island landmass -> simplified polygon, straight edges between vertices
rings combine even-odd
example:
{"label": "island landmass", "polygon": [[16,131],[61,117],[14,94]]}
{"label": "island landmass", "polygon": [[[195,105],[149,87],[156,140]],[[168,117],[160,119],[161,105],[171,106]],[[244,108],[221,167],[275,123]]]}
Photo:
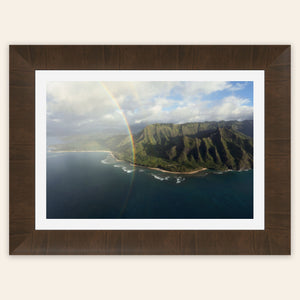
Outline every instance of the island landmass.
{"label": "island landmass", "polygon": [[164,123],[148,125],[142,130],[136,133],[131,137],[127,135],[116,135],[108,137],[102,137],[99,135],[69,138],[66,143],[53,145],[49,147],[49,151],[54,152],[109,152],[116,160],[125,161],[135,165],[163,172],[178,174],[194,174],[202,171],[208,169],[223,171],[228,170],[245,170],[253,168],[253,120],[245,121],[198,122],[181,124],[166,124]]}

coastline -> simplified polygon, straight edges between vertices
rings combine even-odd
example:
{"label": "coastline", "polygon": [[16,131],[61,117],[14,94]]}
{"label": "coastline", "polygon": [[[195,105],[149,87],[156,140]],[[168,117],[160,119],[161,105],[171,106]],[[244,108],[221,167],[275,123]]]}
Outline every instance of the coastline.
{"label": "coastline", "polygon": [[188,172],[179,172],[169,171],[162,169],[157,168],[145,167],[152,170],[154,170],[159,171],[164,173],[168,173],[180,175],[190,175],[198,173],[202,171],[207,170],[207,168],[203,168]]}
{"label": "coastline", "polygon": [[[158,168],[149,167],[141,165],[130,163],[130,165],[134,166],[141,167],[157,171],[161,172],[166,173],[181,175],[190,175],[198,173],[202,171],[207,170],[207,168],[203,168],[188,172],[178,172],[170,171]],[[67,153],[72,152],[70,153],[83,152],[88,152],[92,153],[95,152],[110,153],[115,160],[119,162],[123,161],[118,159],[117,159],[112,152],[113,151],[105,150],[48,150],[48,152],[55,153]]]}
{"label": "coastline", "polygon": [[48,150],[48,152],[55,153],[73,152],[100,152],[111,153],[111,151],[103,150]]}
{"label": "coastline", "polygon": [[115,160],[119,162],[119,161],[123,161],[118,159],[117,159],[112,152],[113,151],[105,150],[48,150],[48,152],[55,153],[78,153],[76,152],[83,153],[107,153],[111,154],[111,155]]}
{"label": "coastline", "polygon": [[158,168],[149,167],[141,165],[135,164],[133,164],[131,163],[132,166],[142,167],[145,168],[158,171],[160,172],[173,174],[182,175],[190,175],[198,173],[202,171],[207,170],[207,168],[203,168],[192,171],[186,172],[178,172],[170,171]]}

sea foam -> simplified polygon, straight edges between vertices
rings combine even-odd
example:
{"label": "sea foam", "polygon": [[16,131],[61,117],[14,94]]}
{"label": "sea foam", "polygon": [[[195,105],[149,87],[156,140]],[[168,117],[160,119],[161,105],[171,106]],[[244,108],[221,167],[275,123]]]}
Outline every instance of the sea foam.
{"label": "sea foam", "polygon": [[122,170],[127,173],[131,173],[134,172],[134,169],[127,169],[126,167],[122,167]]}
{"label": "sea foam", "polygon": [[186,179],[180,176],[178,177],[176,177],[176,184],[179,184],[186,180]]}
{"label": "sea foam", "polygon": [[151,175],[156,179],[162,181],[169,180],[170,177],[169,176],[165,177],[161,177],[157,175],[152,173]]}
{"label": "sea foam", "polygon": [[102,160],[101,159],[101,163],[106,164],[111,164],[115,163],[115,161],[114,157],[110,154],[108,154],[106,158]]}

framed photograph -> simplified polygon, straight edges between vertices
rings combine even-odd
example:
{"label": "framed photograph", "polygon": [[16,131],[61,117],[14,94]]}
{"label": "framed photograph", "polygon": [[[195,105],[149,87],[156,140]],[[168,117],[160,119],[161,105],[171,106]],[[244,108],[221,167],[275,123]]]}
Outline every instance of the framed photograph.
{"label": "framed photograph", "polygon": [[290,254],[290,46],[10,46],[10,254]]}

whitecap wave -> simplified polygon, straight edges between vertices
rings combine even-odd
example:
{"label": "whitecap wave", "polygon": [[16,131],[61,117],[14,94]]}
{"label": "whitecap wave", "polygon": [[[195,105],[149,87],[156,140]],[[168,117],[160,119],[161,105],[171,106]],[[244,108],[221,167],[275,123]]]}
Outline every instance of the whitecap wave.
{"label": "whitecap wave", "polygon": [[122,167],[122,170],[127,173],[131,173],[134,172],[134,169],[129,169],[125,167]]}
{"label": "whitecap wave", "polygon": [[101,163],[106,164],[112,164],[116,162],[114,158],[111,154],[108,154],[106,158],[102,160],[101,159]]}
{"label": "whitecap wave", "polygon": [[176,177],[176,184],[179,184],[186,180],[184,177],[178,176],[180,177]]}
{"label": "whitecap wave", "polygon": [[252,170],[250,169],[243,169],[241,170],[237,171],[239,172],[246,172]]}
{"label": "whitecap wave", "polygon": [[165,181],[169,180],[170,177],[169,176],[163,177],[158,176],[158,175],[152,173],[151,175],[156,179],[161,181]]}

